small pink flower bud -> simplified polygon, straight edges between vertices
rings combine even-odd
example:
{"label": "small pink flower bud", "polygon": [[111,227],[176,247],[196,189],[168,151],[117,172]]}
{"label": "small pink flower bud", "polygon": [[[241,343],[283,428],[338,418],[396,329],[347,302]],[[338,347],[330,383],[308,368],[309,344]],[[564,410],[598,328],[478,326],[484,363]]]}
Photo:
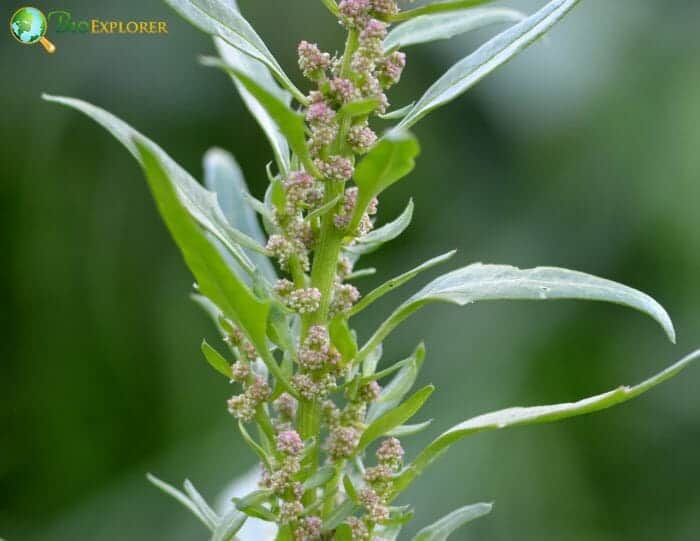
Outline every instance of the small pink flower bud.
{"label": "small pink flower bud", "polygon": [[330,434],[326,442],[326,445],[329,455],[335,459],[339,459],[348,458],[352,456],[359,442],[360,434],[355,428],[349,427],[336,427]]}
{"label": "small pink flower bud", "polygon": [[330,156],[326,161],[318,159],[313,162],[326,179],[342,182],[351,179],[354,173],[354,167],[351,161],[347,158],[340,156]]}
{"label": "small pink flower bud", "polygon": [[351,541],[369,541],[369,532],[366,525],[358,517],[351,516],[346,519],[346,523],[350,526],[351,532]]}
{"label": "small pink flower bud", "polygon": [[372,402],[378,399],[381,393],[381,386],[376,381],[372,381],[360,388],[359,393],[360,399],[366,402]]}
{"label": "small pink flower bud", "polygon": [[246,422],[250,422],[255,416],[257,406],[246,393],[234,396],[229,399],[227,403],[229,413],[241,421]]}
{"label": "small pink flower bud", "polygon": [[370,0],[342,0],[338,6],[341,14],[348,23],[357,27],[362,27],[368,19],[368,13],[370,6]]}
{"label": "small pink flower bud", "polygon": [[294,430],[289,430],[278,433],[276,445],[278,451],[285,454],[296,456],[300,455],[303,450],[304,445],[298,433]]}
{"label": "small pink flower bud", "polygon": [[306,41],[302,41],[298,47],[299,66],[305,77],[316,80],[323,76],[323,72],[329,68],[331,61],[330,54],[321,52],[316,44],[312,44]]}
{"label": "small pink flower bud", "polygon": [[375,132],[365,124],[360,124],[354,126],[349,130],[347,140],[355,153],[360,154],[364,154],[368,152],[377,141],[377,136]]}
{"label": "small pink flower bud", "polygon": [[304,508],[302,503],[298,501],[292,501],[290,502],[283,502],[280,507],[279,516],[279,522],[283,525],[290,524],[297,521],[299,517],[303,514]]}
{"label": "small pink flower bud", "polygon": [[329,105],[323,101],[319,101],[311,104],[307,109],[306,116],[307,121],[311,123],[322,122],[324,123],[329,122],[335,118],[336,114],[334,110]]}
{"label": "small pink flower bud", "polygon": [[359,93],[354,84],[350,80],[336,77],[330,83],[330,90],[339,102],[343,104],[349,103],[360,97]]}
{"label": "small pink flower bud", "polygon": [[388,466],[394,469],[398,469],[401,465],[403,461],[404,451],[399,440],[393,437],[384,440],[377,449],[376,456],[379,464]]}
{"label": "small pink flower bud", "polygon": [[297,409],[297,402],[295,398],[289,394],[285,392],[280,395],[278,399],[274,401],[274,406],[277,412],[282,416],[288,419],[292,419],[295,417]]}
{"label": "small pink flower bud", "polygon": [[389,517],[389,511],[387,507],[381,503],[381,499],[375,491],[369,488],[365,488],[358,494],[358,498],[363,507],[367,510],[369,516],[372,521],[380,523],[387,520]]}
{"label": "small pink flower bud", "polygon": [[396,15],[399,11],[396,0],[370,0],[371,7],[371,11],[381,16],[387,17],[388,16]]}
{"label": "small pink flower bud", "polygon": [[232,375],[232,379],[237,382],[245,382],[251,374],[251,370],[249,364],[238,361],[232,365],[231,369]]}

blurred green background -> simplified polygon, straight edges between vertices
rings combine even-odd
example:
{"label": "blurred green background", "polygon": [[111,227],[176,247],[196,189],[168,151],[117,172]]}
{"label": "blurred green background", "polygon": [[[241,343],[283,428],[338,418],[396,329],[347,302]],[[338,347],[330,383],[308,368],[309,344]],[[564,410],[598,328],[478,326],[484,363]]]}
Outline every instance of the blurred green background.
{"label": "blurred green background", "polygon": [[[49,35],[59,49],[52,57],[38,47],[19,46],[8,34],[0,40],[2,120],[0,124],[0,258],[0,536],[10,541],[205,539],[205,532],[193,518],[145,482],[146,470],[174,482],[189,476],[210,498],[253,463],[224,407],[229,387],[202,362],[198,347],[203,336],[216,340],[210,323],[188,297],[192,280],[158,217],[137,164],[107,133],[80,114],[40,101],[41,91],[80,97],[108,109],[157,141],[195,176],[201,177],[201,155],[213,145],[236,154],[255,195],[264,193],[268,145],[223,74],[198,66],[196,55],[214,51],[210,41],[159,2],[62,0],[59,4],[36,2],[41,10],[66,9],[81,18],[164,19],[170,23],[169,36]],[[414,223],[402,238],[366,260],[380,272],[357,283],[364,291],[427,258],[456,247],[460,250],[452,266],[475,261],[571,267],[607,277],[649,292],[670,310],[680,341],[672,347],[652,321],[613,305],[562,302],[431,307],[409,321],[386,345],[385,361],[402,358],[424,337],[429,355],[420,382],[438,386],[423,415],[437,419],[430,430],[405,441],[410,456],[440,431],[474,414],[507,406],[568,401],[642,379],[700,345],[700,151],[700,3],[586,0],[550,35],[464,97],[416,126],[424,150],[415,174],[386,193],[379,219],[392,220],[412,196],[418,204]],[[478,501],[496,501],[495,512],[456,535],[456,539],[511,540],[698,540],[700,529],[700,370],[698,366],[639,400],[607,412],[562,423],[480,435],[459,444],[417,483],[404,500],[416,503],[417,514],[407,534],[456,507]],[[240,6],[298,82],[293,50],[301,38],[316,40],[327,50],[341,47],[341,31],[317,1],[240,0]],[[403,83],[391,97],[397,107],[410,102],[451,64],[491,34],[494,30],[411,50]],[[358,328],[362,337],[419,284],[412,284],[376,306]],[[544,2],[514,0],[507,4],[530,11]],[[13,2],[0,10],[6,21],[20,4]]]}

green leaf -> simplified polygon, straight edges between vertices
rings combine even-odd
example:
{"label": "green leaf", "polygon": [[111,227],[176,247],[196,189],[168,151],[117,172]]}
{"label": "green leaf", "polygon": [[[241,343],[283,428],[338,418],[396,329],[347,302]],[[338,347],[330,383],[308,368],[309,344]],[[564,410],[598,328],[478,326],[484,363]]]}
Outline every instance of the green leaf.
{"label": "green leaf", "polygon": [[536,13],[493,38],[474,52],[457,63],[432,85],[397,126],[400,129],[407,129],[431,112],[455,99],[497,68],[505,63],[531,44],[544,34],[576,5],[579,0],[553,0]]}
{"label": "green leaf", "polygon": [[303,483],[303,487],[304,491],[310,490],[321,486],[325,484],[332,479],[336,472],[335,467],[331,466],[323,466],[314,473]]}
{"label": "green leaf", "polygon": [[217,351],[204,340],[203,341],[200,348],[210,366],[230,380],[232,378],[231,367],[228,361]]}
{"label": "green leaf", "polygon": [[185,491],[192,501],[198,508],[204,517],[215,527],[220,521],[219,517],[209,505],[192,483],[187,478],[184,482],[184,487]]}
{"label": "green leaf", "polygon": [[395,437],[400,438],[416,434],[426,429],[432,424],[433,420],[431,419],[422,423],[407,425],[403,425],[399,426],[387,433],[387,436]]}
{"label": "green leaf", "polygon": [[345,250],[357,256],[368,254],[377,250],[384,244],[393,240],[402,234],[410,224],[413,216],[414,205],[411,199],[407,206],[399,217],[381,227],[358,239],[356,243],[346,247]]}
{"label": "green leaf", "polygon": [[223,516],[219,524],[213,533],[210,541],[233,541],[235,535],[241,528],[247,519],[247,516],[234,508]]}
{"label": "green leaf", "polygon": [[[279,171],[283,176],[287,176],[291,168],[289,147],[285,138],[265,108],[256,97],[245,88],[233,74],[231,77],[245,105],[262,129],[270,143]],[[276,96],[280,102],[289,107],[291,103],[291,95],[279,87],[267,68],[258,61],[249,57],[219,38],[214,38],[215,45],[223,62],[230,67],[239,69],[271,94]]]}
{"label": "green leaf", "polygon": [[486,414],[465,421],[453,427],[439,436],[417,456],[411,467],[405,469],[397,482],[397,492],[404,490],[412,480],[454,443],[471,434],[517,426],[553,422],[606,409],[637,397],[674,376],[700,357],[700,350],[697,350],[663,371],[636,386],[621,386],[611,391],[571,403],[532,407],[515,407]]}
{"label": "green leaf", "polygon": [[338,17],[340,16],[340,12],[336,3],[335,0],[321,0],[322,2],[334,16]]}
{"label": "green leaf", "polygon": [[477,6],[494,0],[443,0],[409,10],[401,11],[394,16],[390,17],[390,21],[394,22],[403,21],[427,14],[441,13],[454,11]]}
{"label": "green leaf", "polygon": [[136,142],[144,170],[161,215],[181,251],[188,266],[197,280],[200,292],[209,298],[221,309],[225,316],[238,324],[263,358],[271,371],[277,376],[278,369],[268,349],[266,331],[270,303],[259,299],[230,271],[215,246],[197,226],[177,197],[175,187],[169,178],[157,154],[157,147],[152,143],[145,141]]}
{"label": "green leaf", "polygon": [[255,246],[256,242],[231,226],[219,205],[216,194],[204,188],[157,145],[124,122],[102,109],[81,100],[56,96],[44,95],[45,100],[73,108],[85,114],[107,130],[141,163],[141,158],[135,145],[139,142],[150,145],[174,190],[178,201],[196,221],[226,247],[229,252],[246,272],[252,275],[255,269],[252,263],[240,247],[238,241],[243,241],[248,245]]}
{"label": "green leaf", "polygon": [[413,107],[414,103],[408,105],[398,109],[396,109],[385,114],[380,114],[378,115],[381,119],[386,120],[394,120],[403,118]]}
{"label": "green leaf", "polygon": [[212,524],[209,520],[201,511],[197,505],[185,494],[171,485],[159,479],[148,472],[147,478],[153,485],[172,497],[180,503],[196,516],[210,531],[213,531],[217,524]]}
{"label": "green leaf", "polygon": [[355,512],[358,507],[352,500],[346,499],[339,505],[337,505],[328,517],[323,524],[323,530],[328,531],[333,530],[339,526],[348,517]]}
{"label": "green leaf", "polygon": [[427,261],[415,268],[384,283],[361,299],[350,311],[350,317],[355,315],[369,306],[378,299],[409,281],[423,272],[452,258],[457,251],[453,250],[445,254],[438,256]]}
{"label": "green leaf", "polygon": [[460,508],[445,516],[429,526],[419,531],[413,539],[413,541],[446,541],[451,534],[466,524],[490,513],[493,508],[493,504],[489,503],[479,503]]}
{"label": "green leaf", "polygon": [[318,171],[311,159],[305,136],[306,128],[303,116],[292,110],[276,96],[253,79],[239,68],[223,63],[219,58],[205,57],[200,60],[205,66],[217,67],[234,76],[250,94],[254,96],[259,103],[265,110],[287,140],[288,144],[307,170],[316,177],[322,176]]}
{"label": "green leaf", "polygon": [[384,50],[398,49],[417,44],[449,39],[455,36],[491,25],[523,20],[527,16],[516,10],[504,8],[481,8],[479,9],[465,9],[458,11],[420,16],[410,20],[394,28],[384,41]]}
{"label": "green leaf", "polygon": [[349,362],[354,359],[357,354],[358,350],[357,342],[350,329],[347,320],[344,316],[339,315],[332,320],[329,328],[329,332],[332,344],[336,347],[341,354],[344,361]]}
{"label": "green leaf", "polygon": [[671,341],[675,343],[675,333],[672,322],[663,307],[648,295],[627,286],[580,272],[552,267],[541,267],[523,270],[511,266],[497,265],[486,265],[478,263],[457,270],[436,279],[397,308],[379,328],[359,353],[360,360],[403,321],[421,307],[435,301],[449,302],[463,306],[479,301],[494,300],[539,300],[574,299],[615,303],[639,310],[656,320],[665,331]]}
{"label": "green leaf", "polygon": [[344,104],[338,112],[342,116],[350,117],[367,116],[377,109],[380,103],[377,98],[366,98],[364,99],[358,100]]}
{"label": "green leaf", "polygon": [[[260,253],[266,241],[254,212],[247,203],[245,196],[249,194],[240,168],[232,155],[218,148],[212,148],[205,155],[203,160],[204,178],[204,184],[208,190],[216,195],[218,205],[230,226],[236,231],[243,234],[247,242],[239,242],[246,256],[256,270],[261,273],[268,282],[274,283],[277,277],[273,267],[268,257]],[[227,252],[222,250],[229,264],[250,284],[251,282],[245,274],[245,270]],[[246,248],[251,242],[255,245],[255,249]]]}
{"label": "green leaf", "polygon": [[362,362],[362,372],[364,377],[372,376],[375,372],[378,364],[382,357],[383,353],[383,348],[381,343],[379,343],[370,351],[365,356]]}
{"label": "green leaf", "polygon": [[[203,162],[204,174],[204,184],[210,191],[216,194],[221,210],[231,226],[255,241],[259,247],[268,243],[256,214],[249,202],[250,195],[242,171],[233,156],[229,153],[217,148],[212,148],[205,154]],[[273,266],[268,258],[257,251],[246,250],[246,253],[253,263],[257,271],[261,273],[271,284],[278,280]]]}
{"label": "green leaf", "polygon": [[266,451],[256,442],[246,429],[243,423],[239,420],[238,426],[242,436],[245,442],[253,451],[260,459],[263,464],[269,469],[272,469],[272,462]]}
{"label": "green leaf", "polygon": [[375,420],[385,413],[394,409],[403,399],[413,386],[422,367],[425,357],[425,347],[422,342],[417,347],[411,356],[405,360],[406,364],[387,386],[383,388],[379,397],[370,407],[367,416],[368,421],[371,422]]}
{"label": "green leaf", "polygon": [[229,44],[251,57],[263,63],[268,68],[283,87],[290,91],[300,103],[305,103],[306,99],[291,81],[260,37],[246,19],[239,12],[235,2],[222,0],[166,0],[164,1],[183,17],[200,30],[213,36],[218,36]]}
{"label": "green leaf", "polygon": [[428,385],[418,391],[401,405],[385,413],[375,420],[366,428],[361,437],[358,446],[358,452],[362,451],[372,442],[410,419],[424,404],[434,390],[434,386]]}
{"label": "green leaf", "polygon": [[415,159],[421,150],[414,136],[407,132],[392,130],[383,137],[358,165],[355,172],[355,181],[360,191],[357,206],[363,215],[370,200],[411,172],[415,165]]}

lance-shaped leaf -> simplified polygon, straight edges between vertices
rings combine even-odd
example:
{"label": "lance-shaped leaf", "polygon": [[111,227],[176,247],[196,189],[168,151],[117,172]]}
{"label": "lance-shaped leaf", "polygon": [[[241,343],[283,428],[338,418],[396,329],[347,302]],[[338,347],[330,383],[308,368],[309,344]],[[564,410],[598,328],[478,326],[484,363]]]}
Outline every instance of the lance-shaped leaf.
{"label": "lance-shaped leaf", "polygon": [[479,301],[496,300],[539,300],[574,299],[615,303],[636,309],[648,315],[658,322],[665,331],[671,341],[675,343],[675,331],[668,315],[662,306],[649,296],[628,286],[580,272],[552,267],[541,267],[525,270],[503,265],[486,265],[478,263],[462,268],[442,276],[430,283],[396,309],[392,314],[379,328],[359,353],[360,360],[379,343],[398,325],[422,306],[435,301],[449,302],[463,306]]}
{"label": "lance-shaped leaf", "polygon": [[450,513],[429,526],[421,530],[414,536],[413,541],[446,541],[452,533],[466,524],[472,521],[488,514],[492,511],[493,504],[489,503],[479,503],[460,508]]}
{"label": "lance-shaped leaf", "polygon": [[429,4],[406,10],[401,11],[388,18],[392,22],[396,22],[403,21],[430,14],[442,13],[460,10],[473,7],[493,1],[494,0],[439,0]]}
{"label": "lance-shaped leaf", "polygon": [[[269,141],[279,170],[282,175],[286,176],[290,170],[290,162],[289,147],[285,138],[274,121],[258,99],[245,88],[235,76],[231,77],[243,101],[251,114],[259,124]],[[215,37],[214,42],[224,63],[245,73],[270,93],[278,98],[280,102],[290,106],[292,96],[279,87],[267,68],[260,62],[242,53],[237,49],[229,45],[222,39]]]}
{"label": "lance-shaped leaf", "polygon": [[[229,153],[217,148],[212,148],[205,154],[203,162],[204,170],[204,185],[217,196],[219,205],[229,224],[235,229],[246,235],[263,247],[267,242],[255,212],[251,207],[248,201],[249,192],[241,170],[233,156]],[[274,283],[277,279],[276,273],[269,259],[264,255],[252,250],[243,250],[256,268],[270,283]]]}
{"label": "lance-shaped leaf", "polygon": [[366,428],[361,437],[358,446],[358,452],[361,451],[378,438],[384,435],[409,420],[423,405],[435,389],[431,384],[418,391],[408,399],[404,403],[390,411],[386,412],[374,421]]}
{"label": "lance-shaped leaf", "polygon": [[200,60],[204,65],[220,68],[234,76],[249,93],[254,96],[270,117],[276,124],[280,131],[286,138],[290,147],[308,171],[318,178],[322,176],[317,170],[311,159],[306,142],[304,116],[290,109],[285,103],[237,67],[230,66],[217,58],[205,57]]}
{"label": "lance-shaped leaf", "polygon": [[204,353],[205,358],[212,368],[230,380],[232,377],[231,367],[228,361],[217,351],[204,340],[202,341],[201,348],[203,355]]}
{"label": "lance-shaped leaf", "polygon": [[239,246],[237,241],[244,240],[246,245],[258,244],[254,240],[231,226],[219,205],[216,194],[202,187],[198,182],[159,147],[149,139],[118,118],[104,110],[81,100],[56,96],[44,95],[44,99],[70,107],[83,113],[105,128],[141,163],[141,158],[136,149],[136,141],[148,143],[152,148],[174,189],[179,202],[198,223],[224,245],[242,268],[252,275],[255,269],[250,260]]}
{"label": "lance-shaped leaf", "polygon": [[399,426],[387,433],[387,436],[390,436],[398,438],[402,438],[407,436],[414,435],[426,429],[432,424],[433,420],[431,419],[421,423],[407,425],[403,425]]}
{"label": "lance-shaped leaf", "polygon": [[481,8],[477,9],[465,9],[453,12],[419,16],[396,27],[390,32],[384,42],[384,47],[386,51],[423,43],[449,39],[455,36],[492,25],[520,21],[527,16],[516,10],[505,8]]}
{"label": "lance-shaped leaf", "polygon": [[409,271],[387,281],[363,297],[350,311],[350,316],[355,315],[369,306],[374,302],[386,294],[392,291],[419,275],[423,272],[450,259],[457,252],[453,250],[447,253],[429,260]]}
{"label": "lance-shaped leaf", "polygon": [[159,211],[197,281],[201,293],[213,301],[227,318],[239,325],[241,329],[252,343],[270,371],[281,385],[293,395],[297,394],[282,373],[269,349],[266,332],[271,301],[258,299],[229,268],[211,239],[202,232],[181,203],[176,194],[176,189],[167,174],[157,153],[157,148],[153,143],[146,141],[135,141],[141,162]]}
{"label": "lance-shaped leaf", "polygon": [[307,100],[291,81],[260,37],[250,24],[239,12],[235,2],[228,0],[165,0],[171,7],[192,24],[204,32],[213,36],[217,36],[244,53],[266,65],[281,85],[288,89],[301,104]]}
{"label": "lance-shaped leaf", "polygon": [[505,63],[535,41],[545,33],[577,4],[579,0],[553,0],[536,13],[493,38],[474,52],[457,63],[432,85],[397,126],[402,129],[407,129],[431,112],[455,99],[483,78]]}
{"label": "lance-shaped leaf", "polygon": [[211,541],[233,541],[237,532],[242,528],[248,517],[237,509],[233,508],[226,513],[221,519],[211,538]]}
{"label": "lance-shaped leaf", "polygon": [[404,131],[391,130],[382,138],[357,166],[354,178],[359,190],[358,198],[353,218],[349,227],[349,231],[355,231],[371,200],[383,191],[410,173],[415,165],[415,159],[420,151],[419,144],[413,135]]}
{"label": "lance-shaped leaf", "polygon": [[676,375],[700,357],[700,350],[692,353],[658,374],[633,387],[623,386],[608,392],[571,403],[531,407],[515,407],[486,414],[465,421],[453,427],[439,436],[421,452],[410,467],[406,468],[397,481],[396,494],[405,489],[412,480],[454,443],[472,434],[516,426],[551,422],[603,410],[635,398]]}
{"label": "lance-shaped leaf", "polygon": [[212,517],[202,512],[199,505],[196,503],[187,495],[171,485],[163,481],[149,473],[146,478],[155,486],[172,497],[180,503],[196,516],[210,531],[214,531],[217,525],[216,521],[212,520]]}
{"label": "lance-shaped leaf", "polygon": [[373,252],[380,248],[382,245],[395,239],[403,233],[408,227],[412,221],[414,205],[411,199],[403,212],[394,220],[374,230],[368,234],[359,238],[356,243],[346,248],[347,251],[356,256],[368,254]]}
{"label": "lance-shaped leaf", "polygon": [[424,362],[426,350],[424,344],[420,343],[410,357],[401,362],[403,366],[390,383],[383,388],[380,395],[376,401],[371,405],[367,415],[368,422],[372,422],[387,412],[392,410],[401,403],[403,399],[413,386],[421,369]]}

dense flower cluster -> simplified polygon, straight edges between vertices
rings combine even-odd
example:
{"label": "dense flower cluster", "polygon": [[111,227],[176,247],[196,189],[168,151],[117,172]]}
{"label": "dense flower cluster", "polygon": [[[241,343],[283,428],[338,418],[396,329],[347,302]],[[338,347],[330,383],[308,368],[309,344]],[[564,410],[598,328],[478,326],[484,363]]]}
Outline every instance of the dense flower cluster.
{"label": "dense flower cluster", "polygon": [[[259,354],[239,330],[230,327],[227,339],[238,359],[231,367],[231,379],[244,389],[228,401],[229,412],[242,422],[256,421],[267,435],[268,458],[263,462],[261,486],[276,496],[269,506],[279,525],[288,528],[295,541],[325,540],[316,489],[306,489],[300,480],[306,479],[309,458],[323,451],[329,464],[340,466],[356,458],[370,405],[381,398],[381,386],[375,381],[360,382],[351,370],[353,357],[343,352],[332,334],[331,321],[343,321],[361,295],[358,289],[347,281],[352,277],[354,257],[343,249],[357,242],[373,229],[373,216],[377,213],[378,201],[374,198],[360,208],[359,187],[348,185],[354,176],[356,158],[370,151],[379,139],[369,123],[372,115],[385,113],[389,105],[385,91],[399,81],[406,60],[402,52],[384,52],[383,43],[388,31],[387,20],[398,11],[395,0],[343,0],[338,3],[341,23],[349,32],[348,47],[341,58],[320,50],[319,45],[302,40],[297,49],[299,69],[314,85],[303,112],[308,130],[306,142],[310,160],[295,163],[293,171],[271,178],[269,197],[274,211],[266,217],[270,235],[265,248],[289,277],[280,279],[273,285],[270,296],[300,323],[294,352],[284,351],[288,381],[285,393],[269,387],[266,376],[256,368]],[[402,454],[397,439],[383,441],[377,452],[378,465],[364,469],[363,485],[356,494],[363,512],[344,518],[356,541],[375,541],[374,528],[389,519],[388,494]],[[310,277],[323,226],[343,240],[332,279],[322,288]],[[321,427],[312,438],[301,428],[310,407],[315,407]],[[338,498],[348,497],[336,478],[330,494]],[[344,393],[339,399],[331,397],[340,387]]]}

